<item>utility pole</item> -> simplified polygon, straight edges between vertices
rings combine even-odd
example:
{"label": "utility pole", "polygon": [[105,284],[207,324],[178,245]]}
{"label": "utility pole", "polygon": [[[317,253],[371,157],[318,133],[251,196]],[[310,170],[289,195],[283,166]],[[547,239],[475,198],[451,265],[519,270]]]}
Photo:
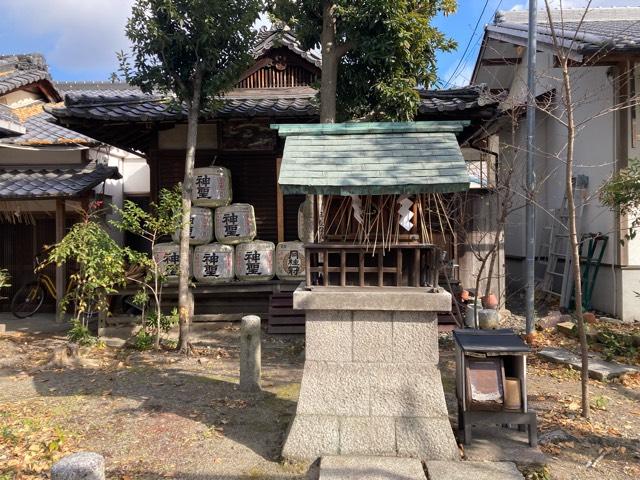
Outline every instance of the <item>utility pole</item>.
{"label": "utility pole", "polygon": [[533,201],[535,186],[534,158],[535,138],[535,118],[536,108],[535,81],[537,38],[537,0],[529,0],[529,20],[527,54],[528,59],[527,68],[527,89],[528,89],[526,114],[527,126],[526,180],[527,193],[526,210],[526,331],[528,336],[533,332],[535,312],[534,308],[535,286],[535,213]]}

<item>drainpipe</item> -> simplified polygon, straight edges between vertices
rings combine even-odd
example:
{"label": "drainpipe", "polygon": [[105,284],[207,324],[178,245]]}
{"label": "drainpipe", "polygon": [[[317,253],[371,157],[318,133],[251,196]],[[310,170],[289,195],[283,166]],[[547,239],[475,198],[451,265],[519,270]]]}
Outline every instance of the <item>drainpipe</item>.
{"label": "drainpipe", "polygon": [[537,0],[529,0],[529,22],[527,52],[528,61],[527,68],[527,85],[528,91],[526,116],[527,114],[527,143],[526,166],[526,185],[527,191],[526,214],[526,332],[529,336],[534,330],[535,261],[535,213],[533,201],[535,186],[534,159],[535,125],[535,114],[536,110],[535,97],[535,75],[537,40]]}

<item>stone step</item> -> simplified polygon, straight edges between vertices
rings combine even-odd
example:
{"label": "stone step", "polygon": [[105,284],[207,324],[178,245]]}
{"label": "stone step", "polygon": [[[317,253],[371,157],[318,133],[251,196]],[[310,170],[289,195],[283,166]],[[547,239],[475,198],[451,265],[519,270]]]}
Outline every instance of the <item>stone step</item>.
{"label": "stone step", "polygon": [[319,480],[422,480],[426,478],[420,459],[408,458],[365,456],[325,456],[321,458]]}
{"label": "stone step", "polygon": [[[590,355],[589,362],[589,377],[602,381],[620,376],[626,373],[640,371],[639,368],[606,361],[594,356]],[[545,359],[555,362],[564,364],[579,370],[581,367],[581,360],[579,356],[563,348],[548,347],[538,352],[538,355]]]}
{"label": "stone step", "polygon": [[426,466],[430,480],[524,480],[523,476],[516,467],[515,463],[507,462],[451,461],[427,461]]}

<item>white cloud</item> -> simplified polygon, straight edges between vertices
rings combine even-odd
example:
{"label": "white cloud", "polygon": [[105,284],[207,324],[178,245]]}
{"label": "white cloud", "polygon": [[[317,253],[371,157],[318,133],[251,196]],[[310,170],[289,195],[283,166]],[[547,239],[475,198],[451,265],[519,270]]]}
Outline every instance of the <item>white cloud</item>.
{"label": "white cloud", "polygon": [[4,0],[3,14],[12,20],[13,24],[20,27],[14,34],[36,37],[42,36],[52,40],[52,44],[47,46],[48,61],[64,69],[77,70],[112,67],[115,63],[115,51],[126,49],[129,43],[123,32],[134,0]]}

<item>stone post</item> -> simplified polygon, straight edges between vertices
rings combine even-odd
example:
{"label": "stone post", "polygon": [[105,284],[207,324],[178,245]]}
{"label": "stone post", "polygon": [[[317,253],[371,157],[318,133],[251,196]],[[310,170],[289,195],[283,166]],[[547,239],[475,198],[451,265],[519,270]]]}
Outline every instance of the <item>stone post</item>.
{"label": "stone post", "polygon": [[79,452],[63,458],[54,465],[51,470],[51,480],[105,480],[105,462],[103,457],[97,453],[89,452]]}
{"label": "stone post", "polygon": [[260,317],[253,315],[243,317],[241,321],[240,344],[240,389],[244,391],[253,392],[262,390],[260,385],[261,379],[261,321]]}

